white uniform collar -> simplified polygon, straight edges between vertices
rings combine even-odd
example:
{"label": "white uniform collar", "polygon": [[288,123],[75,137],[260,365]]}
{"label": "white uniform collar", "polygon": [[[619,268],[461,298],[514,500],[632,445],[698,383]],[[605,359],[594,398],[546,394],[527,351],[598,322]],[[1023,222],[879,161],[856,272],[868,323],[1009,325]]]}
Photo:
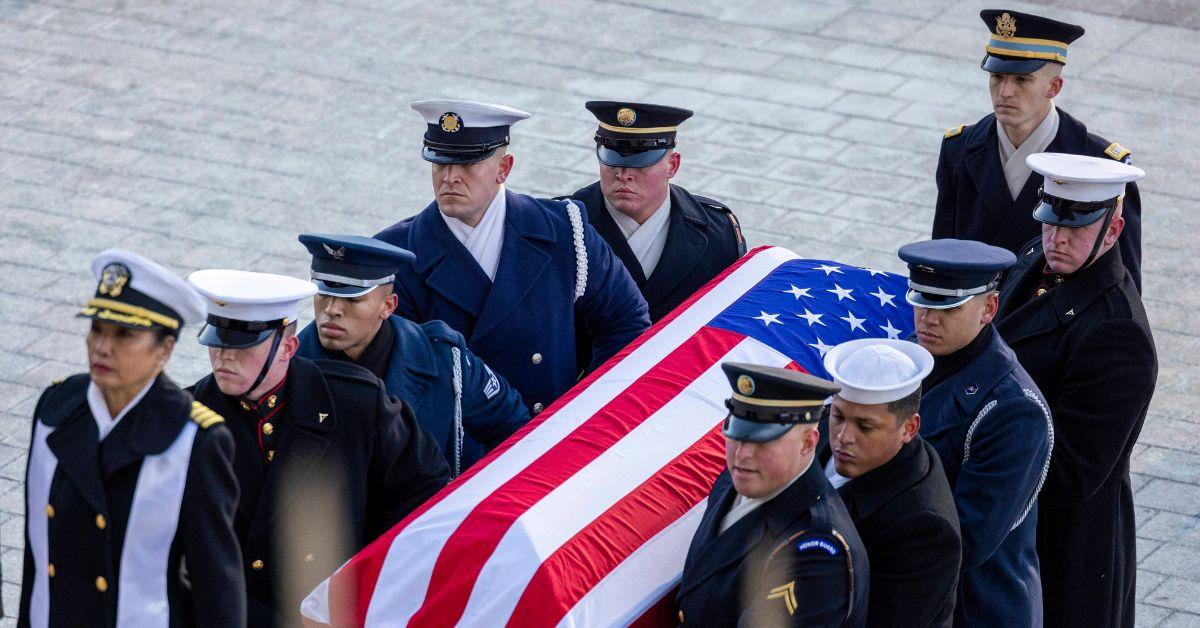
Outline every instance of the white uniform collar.
{"label": "white uniform collar", "polygon": [[103,440],[108,435],[121,419],[141,401],[156,381],[157,377],[151,379],[135,397],[119,411],[116,417],[111,416],[102,392],[94,382],[89,382],[87,397],[89,408],[98,428],[99,436],[98,440]]}
{"label": "white uniform collar", "polygon": [[671,197],[669,191],[666,198],[645,222],[639,225],[634,219],[615,209],[605,197],[604,201],[606,209],[623,234],[643,271],[643,275],[647,278],[653,273],[664,249],[669,227]]}
{"label": "white uniform collar", "polygon": [[1000,157],[1011,198],[1015,201],[1031,174],[1032,170],[1025,162],[1026,157],[1033,154],[1044,152],[1056,136],[1059,124],[1059,115],[1053,102],[1049,112],[1019,148],[1014,146],[1003,127],[997,122],[996,131],[998,136]]}
{"label": "white uniform collar", "polygon": [[490,280],[494,282],[504,239],[504,225],[506,213],[506,188],[502,184],[475,228],[470,226],[458,219],[449,217],[445,213],[439,212],[447,226],[455,237],[469,252]]}
{"label": "white uniform collar", "polygon": [[840,489],[842,486],[851,481],[851,478],[847,478],[836,471],[835,460],[834,456],[832,454],[829,460],[825,466],[824,471],[826,477],[835,489]]}

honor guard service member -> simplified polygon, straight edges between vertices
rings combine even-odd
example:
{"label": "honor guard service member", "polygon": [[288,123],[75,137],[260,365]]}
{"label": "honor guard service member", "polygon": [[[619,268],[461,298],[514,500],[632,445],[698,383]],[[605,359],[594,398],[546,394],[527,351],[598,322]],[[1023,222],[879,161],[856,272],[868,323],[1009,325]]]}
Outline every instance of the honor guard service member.
{"label": "honor guard service member", "polygon": [[185,281],[147,258],[112,248],[93,259],[92,270],[98,281],[95,293],[78,316],[92,319],[86,341],[89,373],[72,376],[47,388],[36,405],[26,479],[25,551],[18,626],[244,626],[246,602],[240,552],[232,525],[239,492],[233,470],[234,441],[221,417],[175,385],[163,372],[183,325],[201,322],[204,303]]}
{"label": "honor guard service member", "polygon": [[824,367],[840,388],[829,407],[827,429],[829,448],[823,448],[818,459],[827,478],[837,489],[864,544],[870,563],[870,592],[866,623],[868,627],[914,628],[952,625],[961,553],[961,541],[955,503],[938,455],[918,434],[922,421],[919,411],[922,380],[933,367],[933,357],[917,344],[897,339],[861,339],[840,344],[825,354]]}
{"label": "honor guard service member", "polygon": [[591,100],[584,105],[599,120],[595,138],[600,180],[571,194],[571,198],[585,206],[589,221],[621,260],[648,303],[651,322],[657,322],[747,251],[738,221],[730,209],[718,201],[695,195],[669,182],[679,170],[682,156],[675,150],[678,126],[694,114],[690,110],[662,105]]}
{"label": "honor guard service member", "polygon": [[318,287],[314,302],[315,321],[300,331],[298,357],[341,360],[362,366],[384,381],[388,393],[402,399],[412,410],[420,426],[439,444],[455,477],[516,431],[530,416],[517,392],[467,349],[463,336],[438,319],[419,325],[394,314],[397,301],[392,284],[402,263],[413,261],[413,253],[375,239],[350,235],[301,234],[298,239],[312,254],[312,282]]}
{"label": "honor guard service member", "polygon": [[724,362],[721,366],[735,391],[726,404],[730,411],[724,423],[727,470],[718,475],[687,555],[677,596],[678,620],[683,625],[716,626],[863,626],[866,618],[870,576],[866,551],[843,502],[813,460],[818,440],[817,423],[824,400],[839,389],[832,382],[787,369]]}
{"label": "honor guard service member", "polygon": [[[898,250],[909,269],[907,301],[913,306],[917,342],[934,355],[933,370],[925,379],[920,433],[938,452],[950,482],[959,516],[963,544],[962,571],[955,614],[955,626],[1042,626],[1043,601],[1036,548],[1037,498],[1050,462],[1055,441],[1047,405],[1039,389],[992,324],[998,305],[997,288],[1000,276],[1014,264],[1015,256],[1005,249],[978,242],[947,239],[912,243]],[[1047,604],[1059,603],[1047,597]]]}
{"label": "honor guard service member", "polygon": [[1107,159],[1061,154],[1030,155],[1029,166],[1046,177],[1045,192],[1034,214],[1042,224],[1042,236],[1023,248],[1001,291],[997,328],[1047,399],[1055,428],[1054,454],[1039,501],[1038,544],[1047,626],[1130,626],[1134,623],[1136,559],[1135,518],[1129,472],[1130,454],[1144,421],[1157,377],[1157,355],[1143,304],[1117,244],[1123,230],[1122,197],[1132,182],[1144,176],[1142,169]]}
{"label": "honor guard service member", "polygon": [[[1045,151],[1097,156],[1128,163],[1130,150],[1089,132],[1084,124],[1055,106],[1053,100],[1062,88],[1068,45],[1084,34],[1082,27],[1016,11],[984,10],[979,14],[991,31],[981,68],[988,72],[993,112],[973,125],[961,125],[950,129],[944,134],[936,174],[938,192],[932,237],[977,240],[1017,252],[1022,245],[1039,233],[1039,224],[1030,216],[1044,179],[1025,164],[1026,156]],[[1126,228],[1119,243],[1125,264],[1140,290],[1141,233],[1140,200],[1137,186],[1130,184],[1125,203]]]}
{"label": "honor guard service member", "polygon": [[541,411],[577,382],[576,325],[583,324],[593,339],[591,369],[606,361],[650,326],[645,301],[620,261],[589,224],[578,204],[514,194],[503,186],[515,159],[507,151],[510,126],[529,115],[511,107],[459,100],[434,100],[412,103],[427,123],[422,157],[432,163],[432,181],[436,199],[421,212],[378,233],[377,238],[413,252],[417,261],[404,264],[396,278],[397,314],[419,323],[440,319],[464,335],[471,350],[515,387],[534,415]]}
{"label": "honor guard service member", "polygon": [[207,320],[198,341],[208,347],[213,372],[190,387],[197,399],[226,416],[236,444],[234,467],[241,489],[234,527],[242,547],[250,626],[297,625],[302,597],[358,550],[397,522],[447,483],[449,473],[444,457],[401,401],[388,395],[382,382],[367,370],[347,362],[298,358],[295,329],[299,303],[317,291],[312,283],[291,277],[242,271],[210,269],[192,273],[188,280],[206,300]]}

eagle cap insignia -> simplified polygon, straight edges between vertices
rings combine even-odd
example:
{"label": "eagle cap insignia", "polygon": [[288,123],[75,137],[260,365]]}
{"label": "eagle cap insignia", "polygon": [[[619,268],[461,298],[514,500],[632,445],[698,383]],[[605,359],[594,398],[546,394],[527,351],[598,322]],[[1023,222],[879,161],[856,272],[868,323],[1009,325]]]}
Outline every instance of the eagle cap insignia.
{"label": "eagle cap insignia", "polygon": [[346,253],[344,245],[335,250],[329,245],[325,243],[322,243],[324,250],[332,257],[337,260],[341,261]]}
{"label": "eagle cap insignia", "polygon": [[122,293],[123,289],[129,282],[131,278],[131,274],[129,269],[126,265],[119,263],[109,263],[102,271],[98,288],[98,292],[102,295],[113,297],[118,297]]}
{"label": "eagle cap insignia", "polygon": [[616,115],[618,123],[627,127],[632,126],[635,122],[637,116],[633,109],[627,107],[623,107],[618,110]]}
{"label": "eagle cap insignia", "polygon": [[753,394],[756,388],[754,380],[750,376],[742,374],[737,378],[737,386],[738,390],[741,394],[749,396]]}
{"label": "eagle cap insignia", "polygon": [[1016,19],[1006,12],[996,18],[996,35],[1005,38],[1011,38],[1015,36],[1017,28]]}
{"label": "eagle cap insignia", "polygon": [[447,112],[442,114],[439,120],[440,128],[447,133],[455,133],[461,130],[463,126],[462,120],[460,116],[453,112]]}

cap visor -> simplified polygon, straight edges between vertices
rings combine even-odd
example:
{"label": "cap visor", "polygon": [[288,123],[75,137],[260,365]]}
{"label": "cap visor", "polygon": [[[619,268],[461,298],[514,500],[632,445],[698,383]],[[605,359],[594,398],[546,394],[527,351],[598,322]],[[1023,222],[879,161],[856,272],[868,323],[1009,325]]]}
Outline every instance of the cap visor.
{"label": "cap visor", "polygon": [[597,157],[602,164],[612,167],[643,168],[651,166],[659,162],[667,154],[667,149],[654,149],[628,154],[623,154],[605,146],[597,145]]}
{"label": "cap visor", "polygon": [[1087,226],[1101,219],[1107,210],[1102,208],[1095,211],[1086,213],[1072,212],[1065,216],[1055,212],[1053,206],[1045,202],[1040,202],[1033,212],[1033,218],[1041,223],[1054,226],[1069,227],[1082,227]]}
{"label": "cap visor", "polygon": [[1049,61],[1042,59],[1020,59],[1000,57],[988,53],[981,64],[981,68],[986,71],[994,73],[1020,75],[1033,73],[1045,65]]}
{"label": "cap visor", "polygon": [[313,283],[317,286],[318,294],[329,296],[344,298],[352,298],[365,295],[376,289],[379,285],[367,287],[356,286],[320,280],[313,280]]}
{"label": "cap visor", "polygon": [[255,346],[266,340],[277,330],[271,329],[260,332],[250,332],[233,330],[216,327],[210,324],[205,324],[198,336],[198,342],[202,345],[215,348],[242,349]]}
{"label": "cap visor", "polygon": [[422,158],[427,161],[434,163],[445,164],[466,164],[475,163],[488,158],[494,153],[496,149],[492,149],[484,152],[464,153],[448,153],[440,152],[428,147],[423,147],[422,152]]}
{"label": "cap visor", "polygon": [[740,418],[735,415],[730,415],[723,427],[723,432],[725,436],[738,441],[757,443],[765,443],[777,439],[793,428],[797,424],[765,423],[755,422]]}
{"label": "cap visor", "polygon": [[158,326],[147,318],[129,315],[104,308],[86,307],[77,313],[76,317],[98,320],[129,329],[140,330],[150,330]]}
{"label": "cap visor", "polygon": [[906,301],[913,306],[928,309],[951,309],[959,306],[972,299],[976,295],[969,295],[962,297],[946,297],[935,295],[930,295],[914,290],[909,290],[906,294]]}

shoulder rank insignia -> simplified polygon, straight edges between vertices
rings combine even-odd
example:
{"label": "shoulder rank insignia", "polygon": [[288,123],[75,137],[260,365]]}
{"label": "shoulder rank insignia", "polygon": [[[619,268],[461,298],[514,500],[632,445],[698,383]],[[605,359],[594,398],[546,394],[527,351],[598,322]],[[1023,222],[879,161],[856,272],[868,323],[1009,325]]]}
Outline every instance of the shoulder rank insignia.
{"label": "shoulder rank insignia", "polygon": [[65,380],[65,378],[57,378],[52,381],[52,385],[55,386],[61,385]]}
{"label": "shoulder rank insignia", "polygon": [[793,616],[798,606],[795,594],[795,584],[794,580],[782,585],[778,586],[770,590],[767,596],[767,600],[780,599],[782,600],[789,614]]}
{"label": "shoulder rank insignia", "polygon": [[224,422],[224,418],[203,404],[197,401],[193,401],[190,416],[191,420],[198,424],[201,429],[207,429],[216,424]]}
{"label": "shoulder rank insignia", "polygon": [[1131,151],[1118,143],[1114,142],[1107,147],[1104,151],[1106,155],[1115,160],[1120,161],[1124,160],[1129,155]]}
{"label": "shoulder rank insignia", "polygon": [[958,125],[957,127],[953,127],[947,130],[944,134],[944,139],[949,139],[961,134],[966,125]]}

